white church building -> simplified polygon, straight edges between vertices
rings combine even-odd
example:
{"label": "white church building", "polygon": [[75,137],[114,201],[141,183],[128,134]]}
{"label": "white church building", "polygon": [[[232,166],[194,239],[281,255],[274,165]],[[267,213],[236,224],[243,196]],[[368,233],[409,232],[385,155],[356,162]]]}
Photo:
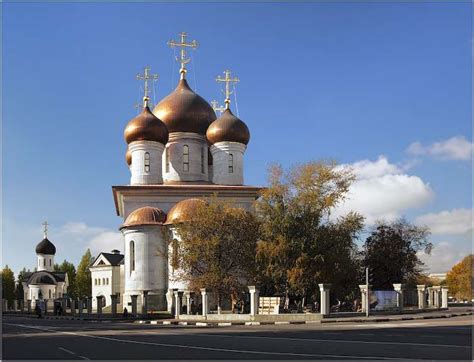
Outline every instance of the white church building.
{"label": "white church building", "polygon": [[191,89],[186,79],[186,47],[197,47],[195,41],[186,43],[186,34],[182,33],[179,41],[170,41],[169,46],[181,47],[179,60],[181,64],[180,79],[174,91],[157,103],[153,110],[149,109],[148,80],[153,78],[146,67],[144,75],[140,77],[145,83],[145,93],[142,112],[125,126],[124,138],[128,145],[126,159],[131,175],[129,185],[112,186],[116,212],[123,220],[120,230],[123,236],[123,256],[117,251],[110,253],[100,253],[91,267],[93,302],[96,306],[98,296],[105,296],[105,307],[111,302],[111,295],[119,295],[119,311],[124,307],[130,308],[132,295],[137,295],[137,304],[140,311],[146,294],[148,310],[171,310],[173,291],[186,291],[186,283],[175,278],[175,273],[168,260],[170,251],[162,233],[173,233],[173,225],[190,220],[196,207],[207,198],[214,196],[231,201],[238,206],[250,210],[261,188],[244,185],[244,156],[250,137],[249,128],[230,109],[230,85],[239,79],[231,78],[229,70],[224,72],[225,76],[216,78],[225,84],[225,107],[220,108],[221,114],[217,117],[214,109],[207,101]]}

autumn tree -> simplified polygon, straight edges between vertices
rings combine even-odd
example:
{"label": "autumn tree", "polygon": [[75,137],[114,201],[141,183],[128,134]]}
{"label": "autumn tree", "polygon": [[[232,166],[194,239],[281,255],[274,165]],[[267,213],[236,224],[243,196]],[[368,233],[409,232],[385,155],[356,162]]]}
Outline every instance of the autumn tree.
{"label": "autumn tree", "polygon": [[359,214],[351,212],[336,219],[330,217],[331,212],[344,200],[351,184],[355,178],[350,169],[338,167],[333,161],[319,161],[296,166],[287,171],[278,166],[274,166],[270,169],[269,184],[256,204],[257,214],[262,224],[262,240],[258,243],[257,258],[263,292],[286,295],[286,306],[290,295],[303,297],[308,296],[315,297],[318,292],[318,283],[333,283],[336,297],[344,298],[356,287],[356,276],[358,268],[356,239],[363,226],[363,218]]}
{"label": "autumn tree", "polygon": [[446,285],[449,289],[449,293],[453,296],[458,300],[471,300],[473,297],[472,291],[473,279],[473,261],[474,255],[470,255],[465,257],[462,261],[453,266],[453,267],[447,274],[446,281]]}
{"label": "autumn tree", "polygon": [[92,263],[94,259],[91,254],[90,249],[87,249],[85,253],[82,257],[77,269],[76,282],[76,287],[77,297],[81,298],[86,297],[90,297],[92,294],[92,283],[91,274],[89,268]]}
{"label": "autumn tree", "polygon": [[211,197],[208,203],[199,204],[193,211],[193,215],[190,221],[174,225],[177,238],[169,241],[174,248],[174,252],[171,258],[174,268],[180,271],[178,275],[179,279],[187,282],[192,290],[207,288],[217,294],[219,312],[223,296],[235,296],[245,288],[252,281],[255,274],[255,253],[259,230],[259,225],[254,215],[241,208],[234,207],[229,203]]}
{"label": "autumn tree", "polygon": [[428,228],[414,225],[404,219],[400,219],[390,223],[381,221],[373,229],[367,238],[363,247],[363,262],[364,266],[369,268],[371,275],[371,283],[374,288],[385,289],[389,289],[393,287],[393,283],[398,283],[415,284],[419,278],[424,264],[419,258],[417,253],[421,251],[429,254],[433,245],[427,240],[430,234]]}
{"label": "autumn tree", "polygon": [[11,306],[15,297],[15,279],[13,271],[7,265],[2,269],[1,273],[2,281],[2,298],[7,300],[9,305]]}
{"label": "autumn tree", "polygon": [[66,272],[68,277],[69,285],[67,291],[68,295],[72,297],[77,297],[76,278],[76,269],[73,263],[66,260],[65,260],[60,264],[55,264],[54,267],[54,271],[57,271]]}

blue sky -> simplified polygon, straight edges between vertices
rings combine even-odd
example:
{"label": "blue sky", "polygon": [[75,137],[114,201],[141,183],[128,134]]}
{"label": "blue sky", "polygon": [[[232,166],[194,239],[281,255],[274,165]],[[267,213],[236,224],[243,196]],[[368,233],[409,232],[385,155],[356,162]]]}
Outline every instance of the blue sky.
{"label": "blue sky", "polygon": [[17,269],[35,266],[34,247],[41,238],[41,224],[46,218],[51,225],[50,238],[58,247],[57,259],[77,262],[88,245],[95,251],[118,243],[117,229],[121,221],[115,214],[110,185],[128,184],[129,172],[124,161],[123,128],[136,113],[133,106],[141,97],[140,84],[133,77],[147,64],[161,77],[156,85],[156,101],[173,90],[178,78],[178,66],[166,42],[185,30],[201,45],[192,55],[188,76],[191,86],[206,99],[223,99],[214,77],[229,67],[241,80],[237,87],[238,113],[251,129],[251,140],[246,156],[245,175],[247,184],[265,185],[267,165],[278,162],[285,166],[326,157],[354,167],[361,180],[354,190],[352,207],[357,207],[370,219],[406,215],[412,221],[434,226],[432,241],[439,246],[427,261],[433,271],[442,271],[470,251],[472,228],[470,221],[472,204],[471,149],[471,9],[469,3],[323,3],[276,4],[166,3],[119,4],[81,3],[3,4],[3,263]]}

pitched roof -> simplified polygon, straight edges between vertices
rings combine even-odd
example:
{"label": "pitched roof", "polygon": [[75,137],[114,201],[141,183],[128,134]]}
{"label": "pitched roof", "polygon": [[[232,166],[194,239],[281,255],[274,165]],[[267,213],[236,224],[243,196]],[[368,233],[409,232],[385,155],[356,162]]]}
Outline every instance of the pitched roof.
{"label": "pitched roof", "polygon": [[109,262],[111,266],[117,266],[123,264],[124,260],[124,256],[123,254],[107,253],[101,252],[94,261],[91,266],[95,264],[98,259],[99,259],[101,255],[103,255],[105,259]]}

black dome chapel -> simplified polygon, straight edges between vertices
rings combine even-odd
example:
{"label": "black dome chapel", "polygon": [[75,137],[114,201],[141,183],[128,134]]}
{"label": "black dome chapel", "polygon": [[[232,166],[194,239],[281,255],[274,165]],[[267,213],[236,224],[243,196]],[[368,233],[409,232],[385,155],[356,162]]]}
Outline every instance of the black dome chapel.
{"label": "black dome chapel", "polygon": [[56,248],[52,242],[51,242],[46,238],[44,238],[36,247],[36,253],[38,254],[55,255],[56,251]]}

